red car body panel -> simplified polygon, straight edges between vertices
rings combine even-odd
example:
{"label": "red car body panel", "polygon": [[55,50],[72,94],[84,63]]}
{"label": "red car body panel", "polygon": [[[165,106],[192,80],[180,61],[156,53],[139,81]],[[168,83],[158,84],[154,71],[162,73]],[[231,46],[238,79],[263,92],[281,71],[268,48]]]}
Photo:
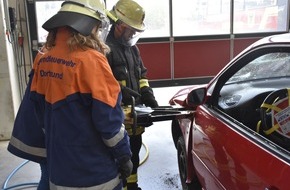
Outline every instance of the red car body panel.
{"label": "red car body panel", "polygon": [[269,152],[264,150],[261,146],[250,141],[238,131],[224,124],[224,122],[217,118],[212,114],[208,112],[205,108],[201,106],[196,111],[194,124],[192,134],[192,144],[193,162],[195,166],[203,165],[197,172],[202,178],[211,181],[209,182],[204,182],[204,186],[207,189],[259,189],[263,189],[276,187],[278,189],[288,189],[290,186],[290,180],[288,179],[290,175],[290,165]]}
{"label": "red car body panel", "polygon": [[290,186],[290,180],[288,179],[290,175],[290,164],[280,159],[269,151],[265,151],[260,145],[252,142],[238,131],[226,125],[225,122],[218,118],[207,110],[205,106],[198,106],[194,113],[194,118],[180,119],[180,126],[186,145],[188,161],[188,181],[190,182],[194,170],[198,176],[203,187],[210,190],[225,189],[233,190],[238,189],[260,190],[261,189],[278,190],[276,189],[287,190]]}
{"label": "red car body panel", "polygon": [[186,108],[193,109],[194,111],[191,119],[188,118],[179,120],[179,126],[184,139],[187,153],[187,183],[191,182],[194,172],[198,177],[199,181],[204,189],[213,190],[223,189],[234,190],[286,190],[290,189],[290,168],[289,155],[285,155],[285,159],[271,148],[271,143],[268,143],[269,148],[265,147],[265,142],[256,139],[256,134],[246,129],[242,129],[232,121],[225,117],[216,110],[212,109],[206,105],[202,104],[192,108],[188,103],[188,94],[193,90],[200,88],[205,88],[206,94],[204,102],[211,98],[211,94],[207,93],[208,89],[224,72],[228,68],[241,56],[248,51],[256,47],[266,44],[274,44],[277,42],[290,43],[290,34],[281,36],[265,38],[253,44],[242,52],[219,72],[217,76],[213,78],[209,84],[203,85],[196,85],[184,88],[176,93],[169,102],[172,105],[178,104]]}

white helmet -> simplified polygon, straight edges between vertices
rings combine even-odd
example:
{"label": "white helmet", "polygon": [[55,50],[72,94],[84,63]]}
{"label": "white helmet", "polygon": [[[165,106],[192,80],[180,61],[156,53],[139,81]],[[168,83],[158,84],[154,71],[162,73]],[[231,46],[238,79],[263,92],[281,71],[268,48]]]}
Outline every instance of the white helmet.
{"label": "white helmet", "polygon": [[104,0],[67,0],[62,3],[61,9],[53,16],[41,26],[46,30],[49,31],[55,28],[64,26],[68,26],[85,36],[89,36],[93,28],[100,22],[104,25],[108,25],[109,23],[105,10],[105,5]]}

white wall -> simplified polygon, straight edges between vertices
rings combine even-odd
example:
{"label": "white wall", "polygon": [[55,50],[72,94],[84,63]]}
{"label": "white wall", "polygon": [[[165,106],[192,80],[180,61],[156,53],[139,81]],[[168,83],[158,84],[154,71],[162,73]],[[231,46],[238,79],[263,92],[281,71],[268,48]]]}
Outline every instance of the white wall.
{"label": "white wall", "polygon": [[10,83],[8,63],[8,57],[7,46],[5,30],[4,9],[4,2],[1,1],[1,11],[0,9],[1,17],[0,24],[1,28],[0,47],[1,51],[0,56],[0,106],[0,140],[7,139],[10,135],[14,117],[14,112],[12,98],[11,85]]}
{"label": "white wall", "polygon": [[[18,81],[25,81],[25,78],[23,74],[19,75],[20,71],[25,67],[29,66],[27,70],[30,71],[30,58],[27,54],[28,48],[26,48],[28,43],[27,40],[28,38],[26,26],[25,27],[26,22],[24,4],[24,0],[0,0],[0,140],[6,140],[10,138],[15,117],[21,101],[21,93],[26,86],[25,82],[23,84],[21,89]],[[6,7],[14,7],[17,11],[18,17],[17,19],[18,27],[15,31],[16,36],[22,27],[25,43],[23,47],[26,51],[23,62],[19,62],[19,58],[20,50],[16,43],[12,43],[17,41],[17,37],[14,41],[11,32],[8,37],[7,33],[10,29],[9,21],[8,8]],[[23,10],[18,9],[20,6]],[[22,76],[22,79],[18,77],[18,76]]]}

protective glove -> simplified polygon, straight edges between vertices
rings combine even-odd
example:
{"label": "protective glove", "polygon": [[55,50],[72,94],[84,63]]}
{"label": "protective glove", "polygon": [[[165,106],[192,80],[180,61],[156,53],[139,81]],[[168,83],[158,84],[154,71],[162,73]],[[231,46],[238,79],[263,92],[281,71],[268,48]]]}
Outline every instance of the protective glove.
{"label": "protective glove", "polygon": [[154,108],[158,107],[158,103],[155,98],[153,91],[151,87],[146,87],[148,86],[141,88],[141,99],[142,103],[149,107]]}
{"label": "protective glove", "polygon": [[132,97],[136,98],[135,99],[139,97],[141,97],[141,95],[137,92],[136,92],[133,90],[125,86],[122,86],[121,84],[122,98],[122,102],[126,105],[132,105]]}
{"label": "protective glove", "polygon": [[120,162],[119,170],[120,176],[121,179],[125,179],[130,176],[133,168],[133,164],[130,159],[129,160]]}

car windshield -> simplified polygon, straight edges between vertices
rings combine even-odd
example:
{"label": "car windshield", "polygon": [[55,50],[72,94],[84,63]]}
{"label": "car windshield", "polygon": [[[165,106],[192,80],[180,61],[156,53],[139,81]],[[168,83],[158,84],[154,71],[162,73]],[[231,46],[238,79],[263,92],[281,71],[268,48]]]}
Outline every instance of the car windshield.
{"label": "car windshield", "polygon": [[236,83],[249,81],[254,80],[267,79],[279,77],[285,77],[290,76],[290,53],[288,52],[277,52],[273,53],[269,53],[261,56],[253,60],[241,69],[230,78],[227,83]]}

